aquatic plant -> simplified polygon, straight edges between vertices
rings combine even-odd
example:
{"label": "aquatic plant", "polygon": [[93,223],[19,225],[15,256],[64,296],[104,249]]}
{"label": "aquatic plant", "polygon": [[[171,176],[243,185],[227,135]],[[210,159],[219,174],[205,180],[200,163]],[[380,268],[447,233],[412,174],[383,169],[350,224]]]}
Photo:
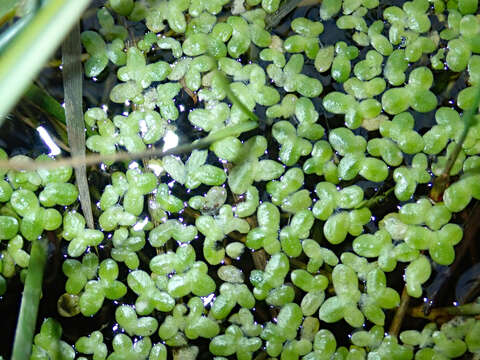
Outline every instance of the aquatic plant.
{"label": "aquatic plant", "polygon": [[[313,4],[294,1],[110,0],[93,10],[97,18],[74,28],[62,45],[65,111],[55,100],[33,87],[23,96],[49,115],[73,158],[41,155],[35,158],[0,150],[0,291],[5,299],[17,274],[25,283],[13,353],[14,359],[227,359],[450,359],[469,353],[480,358],[480,325],[478,300],[459,306],[434,308],[431,316],[407,305],[430,295],[425,288],[442,268],[461,262],[468,235],[464,219],[479,200],[480,127],[478,123],[480,64],[478,0],[412,0],[393,5],[375,0],[327,0]],[[46,314],[40,327],[35,324],[47,256],[46,236],[61,239],[58,246],[64,253],[57,312]],[[26,12],[30,15],[8,25],[0,40],[15,30],[0,64],[0,90],[12,83],[8,72],[23,40],[55,6],[54,0]],[[110,311],[111,319],[62,340],[62,322],[69,317],[96,319]],[[106,91],[108,96],[81,109],[82,72],[89,87]],[[0,112],[19,116],[9,107],[28,80],[25,76]],[[421,317],[432,321],[423,328],[408,329],[407,317]],[[100,171],[104,180],[89,190],[87,179]],[[327,32],[334,31],[342,37],[334,40]],[[16,13],[13,5],[0,15]]]}

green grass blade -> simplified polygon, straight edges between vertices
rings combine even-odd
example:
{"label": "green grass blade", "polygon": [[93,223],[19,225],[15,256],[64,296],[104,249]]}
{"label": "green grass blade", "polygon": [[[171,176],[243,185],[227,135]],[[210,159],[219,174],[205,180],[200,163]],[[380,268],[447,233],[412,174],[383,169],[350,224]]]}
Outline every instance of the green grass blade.
{"label": "green grass blade", "polygon": [[60,140],[65,146],[61,146],[63,144],[56,143],[65,150],[70,150],[64,147],[68,144],[68,140],[65,115],[65,110],[60,103],[45,90],[35,84],[32,84],[25,93],[21,101],[31,103],[34,107],[48,115],[47,118],[55,130]]}
{"label": "green grass blade", "polygon": [[[11,41],[28,25],[34,17],[35,12],[38,8],[39,4],[39,0],[31,0],[19,2],[17,1],[9,1],[7,0],[5,5],[0,5],[0,19],[8,19],[9,13],[13,16],[21,16],[21,18],[16,21],[5,29],[0,35],[0,53],[4,50]],[[1,25],[4,22],[0,22]]]}
{"label": "green grass blade", "polygon": [[42,290],[43,275],[47,257],[47,242],[43,238],[32,242],[29,265],[24,288],[16,330],[13,351],[12,360],[28,360],[30,357],[35,330],[39,304]]}
{"label": "green grass blade", "polygon": [[[83,76],[81,59],[80,27],[78,21],[70,33],[65,40],[62,46],[63,77],[65,108],[66,121],[67,125],[68,140],[72,156],[85,157],[85,137],[82,102],[82,84]],[[83,213],[89,228],[94,228],[94,223],[88,183],[86,171],[86,166],[83,164],[74,167],[76,181],[79,191],[79,197]]]}
{"label": "green grass blade", "polygon": [[65,110],[58,101],[49,94],[43,89],[34,84],[32,84],[28,89],[24,95],[24,97],[30,101],[44,111],[62,123],[66,125]]}
{"label": "green grass blade", "polygon": [[31,21],[34,17],[34,14],[29,14],[18,20],[12,25],[7,28],[0,36],[0,54],[7,46]]}
{"label": "green grass blade", "polygon": [[0,125],[5,117],[18,100],[49,58],[61,43],[66,35],[81,16],[91,0],[49,0],[37,13],[34,18],[6,49],[0,58],[0,91],[2,98],[0,105]]}

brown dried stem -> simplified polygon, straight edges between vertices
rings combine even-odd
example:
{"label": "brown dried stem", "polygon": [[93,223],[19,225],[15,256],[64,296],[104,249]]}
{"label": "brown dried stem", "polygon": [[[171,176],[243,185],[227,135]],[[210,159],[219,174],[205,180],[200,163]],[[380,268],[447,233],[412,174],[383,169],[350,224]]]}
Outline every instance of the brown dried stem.
{"label": "brown dried stem", "polygon": [[397,336],[398,335],[402,325],[403,320],[407,312],[410,298],[410,296],[408,295],[406,286],[404,286],[401,297],[400,303],[397,309],[389,329],[389,334]]}
{"label": "brown dried stem", "polygon": [[413,317],[426,319],[434,322],[441,323],[445,322],[455,316],[476,316],[480,315],[480,302],[475,302],[459,306],[451,306],[432,309],[429,314],[425,314],[424,310],[422,305],[417,306],[408,310],[408,314]]}
{"label": "brown dried stem", "polygon": [[180,145],[165,151],[159,148],[153,147],[142,152],[133,153],[125,152],[118,152],[114,154],[105,155],[99,154],[92,154],[84,156],[74,156],[67,158],[57,158],[56,161],[37,161],[30,159],[0,160],[0,168],[4,169],[21,170],[31,171],[41,169],[53,169],[65,166],[72,166],[74,167],[84,165],[84,166],[93,165],[108,161],[113,162],[142,159],[152,157],[156,157],[160,158],[165,156],[190,152],[196,149],[205,148],[214,142],[222,139],[235,133],[239,133],[251,130],[258,126],[257,122],[250,121],[236,125],[230,126],[208,136],[191,143]]}

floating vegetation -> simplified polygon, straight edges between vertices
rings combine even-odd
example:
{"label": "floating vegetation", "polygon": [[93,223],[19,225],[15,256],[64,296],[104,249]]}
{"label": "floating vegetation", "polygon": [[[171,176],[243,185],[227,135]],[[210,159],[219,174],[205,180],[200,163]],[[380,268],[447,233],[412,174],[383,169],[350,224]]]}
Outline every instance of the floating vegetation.
{"label": "floating vegetation", "polygon": [[[480,18],[477,0],[422,0],[387,2],[375,0],[324,0],[320,3],[279,0],[110,0],[89,11],[97,15],[93,22],[86,12],[81,35],[72,31],[62,47],[65,113],[55,99],[35,84],[23,98],[48,117],[65,142],[65,122],[69,143],[59,147],[71,151],[58,156],[0,148],[0,303],[14,297],[15,283],[26,282],[13,352],[15,359],[179,359],[306,359],[419,359],[480,358],[479,281],[465,280],[460,305],[452,295],[436,300],[434,286],[445,269],[464,271],[460,264],[475,238],[469,218],[480,197],[480,127],[478,111],[480,98]],[[41,277],[56,264],[54,310],[41,304],[51,298]],[[28,118],[22,101],[5,122]],[[0,90],[12,80],[0,69]],[[69,319],[85,325],[75,330]],[[16,55],[5,48],[9,62]],[[88,106],[82,114],[81,95]],[[43,324],[33,324],[38,313]],[[11,18],[12,8],[2,15]]]}

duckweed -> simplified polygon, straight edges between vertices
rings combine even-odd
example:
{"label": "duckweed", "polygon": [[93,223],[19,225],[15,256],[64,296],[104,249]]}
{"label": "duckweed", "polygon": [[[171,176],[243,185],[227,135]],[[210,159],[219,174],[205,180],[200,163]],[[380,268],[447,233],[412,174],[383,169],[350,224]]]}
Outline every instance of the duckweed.
{"label": "duckweed", "polygon": [[[270,30],[268,24],[289,5],[286,1],[169,0],[160,2],[125,0],[111,0],[96,12],[99,28],[90,30],[88,21],[80,40],[88,56],[83,72],[99,86],[113,78],[108,104],[88,108],[84,114],[87,150],[108,156],[123,150],[136,154],[162,145],[165,150],[208,135],[229,134],[187,153],[173,151],[163,158],[101,164],[100,190],[93,194],[95,226],[89,229],[77,203],[78,193],[71,166],[29,171],[0,169],[0,293],[4,295],[11,278],[29,266],[31,243],[42,236],[59,237],[66,258],[62,260],[65,294],[82,317],[102,318],[110,310],[113,319],[74,338],[75,347],[61,340],[61,325],[52,317],[45,320],[34,340],[31,358],[156,359],[234,358],[241,359],[446,359],[479,353],[480,322],[472,316],[458,317],[438,327],[434,322],[418,330],[405,329],[399,334],[388,329],[402,300],[428,298],[433,274],[454,263],[458,246],[464,238],[464,217],[473,199],[479,200],[480,130],[476,115],[468,125],[465,121],[477,98],[480,75],[478,0],[416,0],[387,5],[375,0],[325,0],[318,4],[300,5],[289,24]],[[426,197],[433,182],[448,175],[448,186],[440,198]],[[249,131],[232,133],[231,126],[251,124]],[[12,152],[11,161],[25,160],[28,156]],[[53,157],[41,155],[36,160],[54,161]],[[2,149],[0,159],[10,159]]]}

